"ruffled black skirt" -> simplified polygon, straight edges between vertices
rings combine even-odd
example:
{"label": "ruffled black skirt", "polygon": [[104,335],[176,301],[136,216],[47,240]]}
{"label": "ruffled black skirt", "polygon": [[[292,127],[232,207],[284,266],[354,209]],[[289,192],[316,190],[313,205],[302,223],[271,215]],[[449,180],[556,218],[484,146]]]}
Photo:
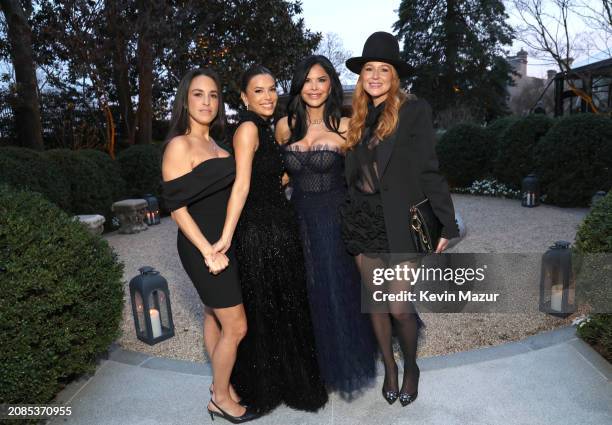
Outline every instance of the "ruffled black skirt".
{"label": "ruffled black skirt", "polygon": [[340,208],[340,212],[342,217],[342,235],[347,251],[352,255],[357,255],[367,253],[389,253],[389,247],[383,212],[382,200],[379,193],[371,194],[367,194],[354,190],[349,193],[344,203]]}

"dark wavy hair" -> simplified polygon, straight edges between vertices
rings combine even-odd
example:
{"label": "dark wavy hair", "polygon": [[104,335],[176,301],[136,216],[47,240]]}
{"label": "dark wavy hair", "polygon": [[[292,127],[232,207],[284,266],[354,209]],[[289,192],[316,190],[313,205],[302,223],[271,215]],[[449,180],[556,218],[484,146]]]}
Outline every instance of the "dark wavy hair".
{"label": "dark wavy hair", "polygon": [[190,130],[190,124],[188,106],[188,95],[189,87],[193,79],[199,76],[206,76],[212,79],[217,86],[219,107],[217,114],[210,126],[210,134],[215,140],[219,140],[223,139],[226,119],[222,91],[222,86],[218,74],[211,69],[203,68],[189,70],[180,81],[173,104],[172,113],[168,132],[162,150],[163,151],[170,140],[175,137],[181,135],[189,134]]}
{"label": "dark wavy hair", "polygon": [[270,75],[274,80],[275,78],[272,73],[269,69],[262,65],[256,64],[247,69],[243,74],[241,80],[240,91],[246,93],[247,87],[251,79],[255,76],[265,74]]}
{"label": "dark wavy hair", "polygon": [[327,128],[343,137],[339,130],[340,121],[342,116],[343,90],[337,73],[333,65],[325,56],[319,55],[313,55],[307,57],[298,64],[295,69],[291,84],[289,101],[287,107],[288,124],[291,131],[290,143],[303,139],[307,131],[307,118],[306,105],[301,96],[301,92],[305,83],[308,74],[313,66],[317,64],[321,66],[329,76],[331,84],[331,91],[324,104],[324,115],[323,120]]}

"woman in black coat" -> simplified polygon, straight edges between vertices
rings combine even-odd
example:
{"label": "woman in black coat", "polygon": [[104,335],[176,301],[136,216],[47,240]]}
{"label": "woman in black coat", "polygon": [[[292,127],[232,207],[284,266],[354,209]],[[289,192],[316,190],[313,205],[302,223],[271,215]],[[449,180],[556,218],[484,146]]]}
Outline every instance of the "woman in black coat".
{"label": "woman in black coat", "polygon": [[[378,32],[371,35],[365,43],[362,56],[349,59],[345,65],[359,76],[353,97],[353,112],[347,137],[346,174],[349,191],[349,197],[342,210],[343,220],[343,236],[348,250],[354,255],[360,268],[371,266],[371,253],[411,253],[418,252],[410,232],[411,220],[410,207],[423,201],[441,225],[441,237],[434,244],[435,252],[441,252],[447,247],[449,239],[459,236],[454,210],[447,183],[438,171],[438,162],[435,154],[431,110],[427,102],[404,94],[400,89],[400,79],[409,73],[409,66],[400,60],[398,42],[390,33]],[[411,302],[391,303],[387,312],[372,312],[371,317],[385,366],[385,378],[382,391],[385,398],[390,404],[399,398],[402,405],[406,406],[416,399],[418,392],[419,369],[416,360],[417,336],[420,320]],[[393,354],[391,336],[394,323],[404,358],[404,371],[401,391],[398,382],[398,369]]]}

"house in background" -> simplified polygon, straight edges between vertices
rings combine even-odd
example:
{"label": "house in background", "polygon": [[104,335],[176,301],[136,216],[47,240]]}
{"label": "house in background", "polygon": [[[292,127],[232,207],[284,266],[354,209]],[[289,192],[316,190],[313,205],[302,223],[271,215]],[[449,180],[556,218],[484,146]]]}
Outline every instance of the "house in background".
{"label": "house in background", "polygon": [[558,72],[555,70],[547,70],[547,77],[544,79],[527,75],[528,53],[522,49],[514,56],[506,57],[514,72],[512,76],[513,84],[507,87],[508,93],[508,105],[513,114],[521,115],[525,115],[532,112],[537,108],[541,112],[552,114],[554,109],[553,90],[550,86],[551,81]]}

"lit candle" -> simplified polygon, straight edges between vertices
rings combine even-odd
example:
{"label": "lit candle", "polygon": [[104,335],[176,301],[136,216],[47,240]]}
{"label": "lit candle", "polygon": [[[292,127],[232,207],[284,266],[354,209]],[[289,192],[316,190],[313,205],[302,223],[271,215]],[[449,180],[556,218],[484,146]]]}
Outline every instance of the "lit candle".
{"label": "lit candle", "polygon": [[162,331],[159,311],[156,309],[150,309],[149,312],[150,312],[150,316],[152,328],[153,338],[157,338],[157,337],[161,336]]}
{"label": "lit candle", "polygon": [[563,285],[561,284],[557,284],[552,286],[551,291],[551,308],[552,310],[561,312],[562,310]]}

